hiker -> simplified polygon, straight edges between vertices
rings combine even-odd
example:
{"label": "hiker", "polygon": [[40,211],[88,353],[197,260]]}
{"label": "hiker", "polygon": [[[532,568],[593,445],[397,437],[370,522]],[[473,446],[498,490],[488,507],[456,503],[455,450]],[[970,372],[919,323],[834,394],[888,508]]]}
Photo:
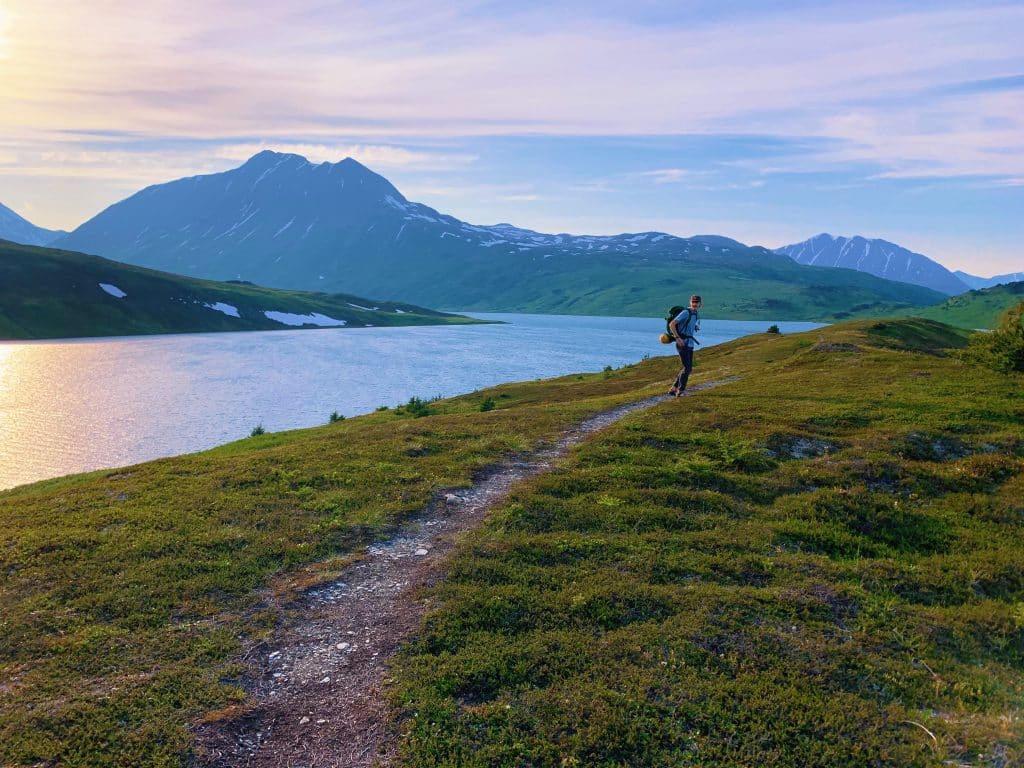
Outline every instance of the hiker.
{"label": "hiker", "polygon": [[694,336],[695,332],[700,330],[698,311],[703,303],[700,296],[695,294],[690,297],[690,307],[682,309],[669,323],[669,331],[675,339],[676,347],[682,363],[682,369],[678,375],[675,383],[669,391],[669,395],[680,397],[686,389],[688,379],[693,367],[693,359],[694,349],[697,342]]}

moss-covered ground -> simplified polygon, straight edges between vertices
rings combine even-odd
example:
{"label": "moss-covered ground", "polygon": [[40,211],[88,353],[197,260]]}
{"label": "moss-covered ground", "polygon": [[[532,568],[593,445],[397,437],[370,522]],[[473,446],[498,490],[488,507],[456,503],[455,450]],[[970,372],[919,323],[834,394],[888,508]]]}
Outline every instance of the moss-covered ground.
{"label": "moss-covered ground", "polygon": [[1024,676],[1024,391],[1021,377],[990,373],[943,356],[940,348],[963,339],[926,321],[851,324],[803,335],[742,340],[703,354],[704,369],[739,373],[740,381],[630,417],[580,448],[555,471],[522,485],[460,548],[447,580],[433,591],[438,604],[394,670],[393,696],[402,718],[406,766],[1007,766],[1024,764],[1024,724],[1020,721]]}
{"label": "moss-covered ground", "polygon": [[[178,766],[190,751],[188,724],[204,713],[240,702],[238,657],[247,645],[267,635],[283,619],[267,592],[305,586],[332,575],[346,557],[423,507],[438,488],[468,486],[474,473],[508,455],[530,451],[590,414],[665,388],[669,378],[667,366],[651,364],[548,381],[514,384],[439,402],[421,401],[313,429],[262,435],[201,453],[39,483],[0,493],[0,765]],[[494,408],[480,411],[489,398]]]}
{"label": "moss-covered ground", "polygon": [[[525,484],[465,541],[424,625],[394,669],[392,688],[407,765],[567,766],[712,765],[1013,765],[1021,762],[1020,698],[1024,681],[1024,446],[1022,377],[991,372],[940,353],[963,336],[925,321],[867,322],[796,335],[752,337],[699,353],[694,382],[739,377],[736,382],[635,415],[588,442],[550,473]],[[475,471],[509,453],[529,451],[587,415],[665,389],[678,363],[665,357],[615,371],[498,387],[468,396],[385,411],[309,430],[263,435],[203,453],[27,486],[0,494],[0,765],[173,766],[189,761],[189,722],[241,700],[239,654],[283,620],[270,595],[327,579],[359,546],[399,525],[439,488],[467,485]]]}

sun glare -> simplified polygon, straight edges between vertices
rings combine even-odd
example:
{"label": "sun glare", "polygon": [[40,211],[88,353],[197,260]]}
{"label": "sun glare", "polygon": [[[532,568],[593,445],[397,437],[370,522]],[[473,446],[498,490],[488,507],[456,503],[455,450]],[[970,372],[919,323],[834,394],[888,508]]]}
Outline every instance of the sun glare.
{"label": "sun glare", "polygon": [[7,34],[9,23],[9,14],[4,3],[0,0],[0,57],[3,57],[6,53],[8,45]]}

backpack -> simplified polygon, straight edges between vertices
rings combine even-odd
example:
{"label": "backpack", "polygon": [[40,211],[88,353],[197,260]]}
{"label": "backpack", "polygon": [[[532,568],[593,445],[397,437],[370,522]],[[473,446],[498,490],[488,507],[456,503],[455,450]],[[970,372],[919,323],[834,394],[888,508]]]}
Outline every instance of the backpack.
{"label": "backpack", "polygon": [[[669,343],[677,340],[677,338],[673,333],[671,327],[671,321],[684,311],[688,314],[687,320],[694,313],[689,307],[681,306],[673,306],[668,311],[665,318],[666,326],[666,332],[660,336],[662,343]],[[694,342],[700,344],[692,335],[683,337],[693,339]]]}
{"label": "backpack", "polygon": [[663,343],[667,343],[677,340],[670,326],[672,320],[686,308],[681,306],[672,306],[667,312],[665,317],[666,329],[665,333],[661,335],[668,338],[663,338]]}

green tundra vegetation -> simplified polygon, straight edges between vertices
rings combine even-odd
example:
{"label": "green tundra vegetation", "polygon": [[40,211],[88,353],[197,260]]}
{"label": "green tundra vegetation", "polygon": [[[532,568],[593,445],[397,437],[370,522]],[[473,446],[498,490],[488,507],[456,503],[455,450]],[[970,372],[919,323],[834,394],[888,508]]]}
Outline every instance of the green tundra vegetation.
{"label": "green tundra vegetation", "polygon": [[[1024,729],[1018,712],[1024,685],[1024,390],[1020,373],[1002,373],[945,350],[965,345],[967,334],[926,320],[861,321],[794,335],[763,334],[699,352],[695,380],[728,383],[632,416],[585,442],[549,473],[522,484],[457,551],[448,579],[433,589],[436,606],[393,668],[391,691],[406,766],[873,765],[1015,765],[1024,760]],[[440,489],[468,485],[474,473],[504,456],[530,451],[590,414],[662,391],[675,373],[677,360],[661,357],[612,371],[506,385],[452,399],[413,403],[307,430],[260,435],[207,452],[23,486],[0,495],[0,765],[175,766],[190,762],[189,724],[246,706],[238,681],[243,653],[291,617],[284,596],[332,577],[365,543],[396,528]]]}
{"label": "green tundra vegetation", "polygon": [[968,329],[994,329],[1005,312],[1024,300],[1024,281],[1020,281],[967,292],[951,297],[940,304],[916,310],[912,314]]}
{"label": "green tundra vegetation", "polygon": [[913,307],[887,311],[878,306],[864,305],[833,313],[832,318],[838,320],[886,316],[912,316],[925,318],[966,329],[994,329],[1003,314],[1024,300],[1024,280],[966,292],[950,297],[940,303],[925,307]]}
{"label": "green tundra vegetation", "polygon": [[295,329],[264,314],[269,311],[311,318],[306,327],[317,326],[314,313],[351,327],[473,323],[478,321],[395,302],[380,302],[349,295],[271,289],[240,282],[218,282],[180,276],[75,252],[16,244],[0,240],[0,339],[36,339],[145,334]]}
{"label": "green tundra vegetation", "polygon": [[941,351],[964,336],[927,320],[852,324],[796,336],[748,338],[702,354],[702,377],[740,376],[734,383],[630,417],[579,448],[556,470],[523,484],[462,546],[434,597],[439,603],[394,669],[393,697],[402,716],[405,766],[1007,766],[1024,764],[1024,726],[1019,715],[1024,683],[1024,391],[1020,375],[1001,375],[952,359]]}

